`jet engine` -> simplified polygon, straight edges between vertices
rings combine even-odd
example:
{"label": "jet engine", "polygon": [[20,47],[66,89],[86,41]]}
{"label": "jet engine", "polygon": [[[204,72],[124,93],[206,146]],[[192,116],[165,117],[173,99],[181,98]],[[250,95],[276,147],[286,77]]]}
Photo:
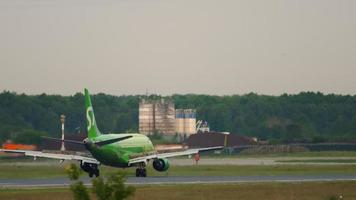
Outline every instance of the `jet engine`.
{"label": "jet engine", "polygon": [[167,170],[169,167],[169,163],[167,159],[163,158],[159,159],[157,159],[153,161],[153,168],[158,171],[162,172]]}

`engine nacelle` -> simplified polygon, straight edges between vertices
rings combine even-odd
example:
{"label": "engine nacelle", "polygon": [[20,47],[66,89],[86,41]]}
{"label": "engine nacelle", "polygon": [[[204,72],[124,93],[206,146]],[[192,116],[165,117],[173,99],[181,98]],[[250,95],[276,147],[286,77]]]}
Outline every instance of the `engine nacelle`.
{"label": "engine nacelle", "polygon": [[153,161],[153,168],[158,171],[162,172],[165,171],[169,168],[169,164],[168,160],[163,158],[164,159],[157,159]]}

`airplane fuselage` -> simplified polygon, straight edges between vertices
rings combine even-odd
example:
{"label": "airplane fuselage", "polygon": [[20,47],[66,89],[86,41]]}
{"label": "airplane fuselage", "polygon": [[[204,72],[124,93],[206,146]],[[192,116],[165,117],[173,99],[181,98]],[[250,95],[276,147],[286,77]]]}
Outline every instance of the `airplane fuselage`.
{"label": "airplane fuselage", "polygon": [[109,140],[118,137],[132,136],[131,138],[117,142],[101,146],[97,146],[93,144],[87,146],[88,151],[92,154],[92,156],[103,164],[109,166],[125,168],[126,167],[131,167],[128,165],[129,159],[136,157],[143,156],[155,153],[155,150],[153,144],[147,136],[140,134],[133,134],[104,134],[91,139],[94,143],[96,142]]}

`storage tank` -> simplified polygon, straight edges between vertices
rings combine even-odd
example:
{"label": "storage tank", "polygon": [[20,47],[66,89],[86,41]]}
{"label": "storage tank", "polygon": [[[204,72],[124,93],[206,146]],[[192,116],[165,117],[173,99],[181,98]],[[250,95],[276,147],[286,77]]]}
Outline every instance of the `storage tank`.
{"label": "storage tank", "polygon": [[175,114],[176,120],[176,133],[181,134],[179,135],[184,135],[188,136],[196,133],[196,111],[192,109],[176,109],[176,116]]}
{"label": "storage tank", "polygon": [[180,134],[184,134],[185,128],[184,130],[185,125],[184,122],[185,124],[184,115],[184,110],[182,109],[176,109],[175,112],[175,127],[176,133]]}
{"label": "storage tank", "polygon": [[192,109],[188,109],[184,110],[184,117],[185,115],[184,122],[184,129],[185,134],[189,135],[197,133],[196,132],[196,111]]}

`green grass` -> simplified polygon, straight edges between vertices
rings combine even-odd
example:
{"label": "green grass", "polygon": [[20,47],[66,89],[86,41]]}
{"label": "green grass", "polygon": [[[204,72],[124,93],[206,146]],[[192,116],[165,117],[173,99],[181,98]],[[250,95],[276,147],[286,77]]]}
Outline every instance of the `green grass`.
{"label": "green grass", "polygon": [[232,158],[230,157],[239,158],[237,157],[246,158],[254,158],[269,157],[267,158],[274,157],[356,157],[356,151],[307,151],[306,152],[302,152],[282,153],[263,153],[265,154],[260,153],[256,154],[238,154],[228,155],[221,153],[223,154],[209,154],[205,155],[205,157],[220,158]]}
{"label": "green grass", "polygon": [[288,163],[339,163],[343,164],[352,163],[356,163],[356,159],[316,159],[300,160],[295,160],[291,159],[293,160],[278,160],[275,162]]}
{"label": "green grass", "polygon": [[[272,166],[268,165],[248,166],[220,165],[198,165],[194,166],[173,166],[166,172],[156,172],[150,165],[148,168],[148,176],[247,176],[270,175],[302,175],[309,174],[307,175],[330,174],[356,174],[356,167],[351,165],[326,165],[322,166],[310,165],[280,165]],[[66,177],[66,174],[64,170],[64,166],[0,166],[0,178],[3,179],[44,178]],[[101,171],[104,176],[108,174],[119,170],[126,172],[129,176],[133,176],[135,168],[123,169],[102,166]],[[87,174],[83,172],[82,176],[86,176]]]}
{"label": "green grass", "polygon": [[65,173],[64,168],[57,166],[19,166],[15,165],[11,166],[12,165],[8,165],[4,166],[0,166],[0,178],[2,179],[6,179],[19,178],[17,179],[26,178],[47,178],[60,177],[64,177]]}
{"label": "green grass", "polygon": [[[206,200],[227,199],[241,199],[258,200],[262,199],[267,200],[297,200],[301,199],[306,200],[324,200],[339,199],[340,194],[345,199],[356,199],[356,182],[309,182],[307,183],[260,183],[238,184],[224,184],[214,185],[210,184],[178,185],[160,185],[136,186],[136,191],[135,195],[131,200],[169,199],[176,200],[189,200],[202,199]],[[73,199],[69,189],[58,189],[53,188],[49,189],[0,189],[0,199],[13,200],[69,200]]]}

